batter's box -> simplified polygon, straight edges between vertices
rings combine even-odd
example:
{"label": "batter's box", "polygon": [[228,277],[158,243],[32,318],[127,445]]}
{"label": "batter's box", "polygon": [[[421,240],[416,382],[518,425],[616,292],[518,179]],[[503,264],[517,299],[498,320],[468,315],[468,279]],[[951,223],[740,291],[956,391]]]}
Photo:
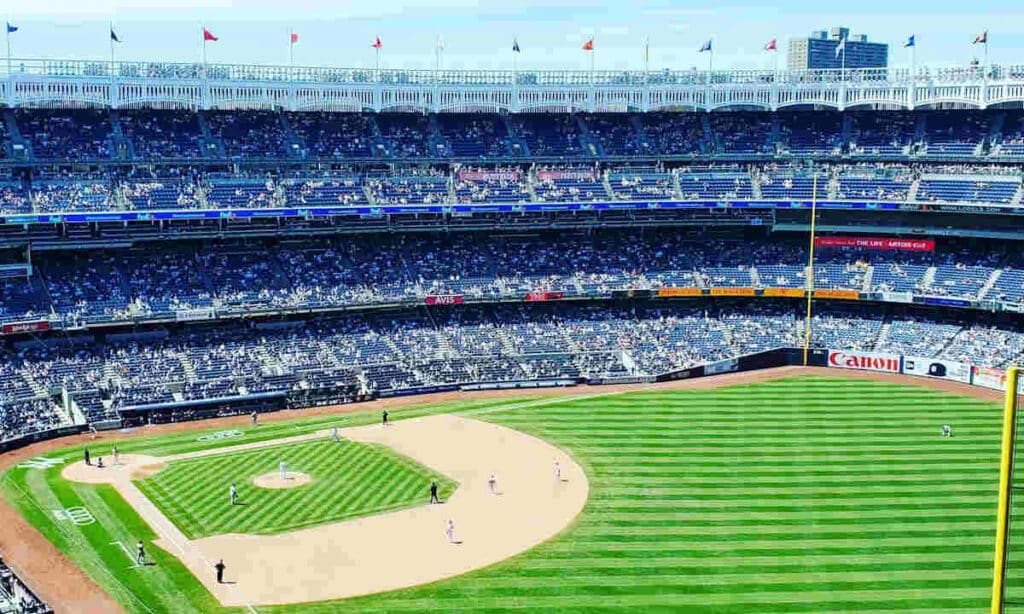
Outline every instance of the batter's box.
{"label": "batter's box", "polygon": [[71,522],[76,525],[80,526],[92,524],[97,521],[88,509],[80,506],[54,510],[53,511],[55,518],[60,521]]}

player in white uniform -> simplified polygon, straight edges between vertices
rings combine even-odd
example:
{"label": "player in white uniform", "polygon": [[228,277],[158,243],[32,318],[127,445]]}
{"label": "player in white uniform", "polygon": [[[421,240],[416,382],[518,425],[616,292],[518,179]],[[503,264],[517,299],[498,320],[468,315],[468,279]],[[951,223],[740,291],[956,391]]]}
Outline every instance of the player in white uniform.
{"label": "player in white uniform", "polygon": [[287,479],[287,466],[284,460],[279,462],[279,472],[281,480]]}
{"label": "player in white uniform", "polygon": [[561,480],[561,469],[559,464],[558,461],[555,461],[554,466],[554,474],[556,482],[560,482]]}
{"label": "player in white uniform", "polygon": [[946,424],[945,423],[942,427],[941,435],[944,437],[952,437],[952,430],[950,425]]}
{"label": "player in white uniform", "polygon": [[455,543],[454,534],[454,521],[451,519],[449,519],[446,524],[446,528],[445,530],[448,542],[453,544]]}
{"label": "player in white uniform", "polygon": [[340,443],[340,439],[337,426],[332,429],[332,434],[331,436],[333,441]]}
{"label": "player in white uniform", "polygon": [[231,484],[229,494],[230,492],[230,503],[232,506],[235,505],[238,497],[238,493],[235,484]]}

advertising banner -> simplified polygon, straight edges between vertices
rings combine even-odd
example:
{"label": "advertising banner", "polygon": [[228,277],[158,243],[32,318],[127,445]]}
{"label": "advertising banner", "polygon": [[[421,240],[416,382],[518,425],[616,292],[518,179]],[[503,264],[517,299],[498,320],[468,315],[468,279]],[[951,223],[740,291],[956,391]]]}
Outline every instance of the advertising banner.
{"label": "advertising banner", "polygon": [[746,297],[750,297],[755,296],[755,290],[752,288],[712,288],[709,293],[713,296],[723,296]]}
{"label": "advertising banner", "polygon": [[175,319],[178,321],[188,321],[207,320],[214,319],[215,315],[215,310],[211,308],[202,308],[198,309],[194,309],[180,310],[175,312]]}
{"label": "advertising banner", "polygon": [[763,292],[763,296],[768,297],[778,297],[799,298],[803,298],[805,295],[805,290],[801,288],[765,288]]}
{"label": "advertising banner", "polygon": [[881,297],[884,302],[899,303],[913,303],[913,294],[910,292],[882,292]]}
{"label": "advertising banner", "polygon": [[464,303],[464,297],[461,295],[430,295],[425,298],[425,303],[428,305],[459,305]]}
{"label": "advertising banner", "polygon": [[552,170],[539,170],[537,174],[538,179],[542,181],[572,180],[593,181],[595,178],[594,172],[590,170],[564,170],[560,171]]}
{"label": "advertising banner", "polygon": [[935,241],[930,239],[911,239],[876,237],[815,236],[815,247],[827,248],[832,247],[849,247],[876,250],[892,250],[926,252],[933,252],[935,248]]}
{"label": "advertising banner", "polygon": [[47,321],[33,321],[29,322],[5,323],[0,330],[5,335],[38,332],[44,332],[50,330],[50,323]]}
{"label": "advertising banner", "polygon": [[893,373],[901,373],[901,357],[894,355],[852,350],[829,350],[828,367],[865,370]]}
{"label": "advertising banner", "polygon": [[658,290],[657,296],[665,298],[678,297],[697,297],[702,296],[702,289],[698,288],[662,288]]}
{"label": "advertising banner", "polygon": [[971,367],[967,364],[939,359],[911,356],[903,356],[903,373],[909,375],[922,376],[936,378],[947,379],[964,383],[971,383]]}
{"label": "advertising banner", "polygon": [[0,265],[0,279],[32,277],[32,264],[10,264],[8,265]]}
{"label": "advertising banner", "polygon": [[969,307],[973,304],[970,300],[953,298],[939,297],[926,297],[921,298],[924,304],[931,305],[953,307]]}
{"label": "advertising banner", "polygon": [[463,170],[458,173],[458,177],[460,181],[518,181],[521,175],[520,171],[510,170],[497,171],[483,170],[479,170],[473,171]]}
{"label": "advertising banner", "polygon": [[525,298],[526,302],[534,302],[553,301],[562,300],[564,297],[564,293],[560,291],[548,291],[546,292],[532,292],[527,294]]}
{"label": "advertising banner", "polygon": [[728,373],[737,371],[739,367],[739,359],[727,359],[704,366],[706,376]]}
{"label": "advertising banner", "polygon": [[814,292],[814,298],[849,300],[859,300],[859,292],[854,290],[821,289],[816,289]]}
{"label": "advertising banner", "polygon": [[[1006,391],[1007,379],[1006,371],[1002,369],[989,367],[971,366],[971,383],[974,385],[1001,391]],[[1020,378],[1018,388],[1019,392],[1024,393],[1024,378]]]}

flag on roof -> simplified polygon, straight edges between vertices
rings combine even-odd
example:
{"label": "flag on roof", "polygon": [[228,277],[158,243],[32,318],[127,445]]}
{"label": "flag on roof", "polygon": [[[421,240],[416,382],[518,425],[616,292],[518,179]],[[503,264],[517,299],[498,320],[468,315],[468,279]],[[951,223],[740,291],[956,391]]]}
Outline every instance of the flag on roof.
{"label": "flag on roof", "polygon": [[916,35],[910,35],[907,40],[904,46],[905,48],[912,47],[916,47]]}
{"label": "flag on roof", "polygon": [[841,54],[845,52],[845,49],[847,40],[846,38],[842,38],[837,46],[836,45],[835,55],[837,59]]}
{"label": "flag on roof", "polygon": [[979,34],[973,42],[973,44],[987,44],[988,40],[987,39],[987,30],[986,30]]}
{"label": "flag on roof", "polygon": [[204,26],[203,31],[203,38],[204,42],[207,41],[217,41],[220,39],[213,34],[207,29]]}
{"label": "flag on roof", "polygon": [[377,36],[375,40],[372,44],[371,46],[379,51],[382,47],[382,42],[379,36]]}
{"label": "flag on roof", "polygon": [[594,39],[592,38],[583,44],[582,49],[585,51],[593,51],[594,49]]}
{"label": "flag on roof", "polygon": [[512,51],[516,53],[520,53],[521,51],[519,44],[517,39],[514,39],[513,45],[512,47]]}
{"label": "flag on roof", "polygon": [[766,43],[764,47],[764,51],[777,51],[777,39],[772,39]]}
{"label": "flag on roof", "polygon": [[297,44],[299,40],[299,36],[296,32],[291,32],[290,35],[290,43],[293,44]]}
{"label": "flag on roof", "polygon": [[708,39],[700,48],[698,52],[700,53],[707,52],[712,52],[712,40]]}
{"label": "flag on roof", "polygon": [[12,33],[18,31],[19,27],[13,25],[9,22],[7,22],[6,25],[6,29],[7,33]]}
{"label": "flag on roof", "polygon": [[113,42],[120,43],[121,41],[112,28],[110,30],[110,40]]}

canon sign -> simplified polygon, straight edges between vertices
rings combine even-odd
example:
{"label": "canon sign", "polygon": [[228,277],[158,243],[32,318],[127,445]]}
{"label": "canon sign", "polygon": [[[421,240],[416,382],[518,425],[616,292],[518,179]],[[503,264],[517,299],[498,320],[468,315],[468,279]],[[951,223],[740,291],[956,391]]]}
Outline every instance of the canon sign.
{"label": "canon sign", "polygon": [[830,367],[867,370],[894,373],[900,373],[900,356],[857,351],[829,350],[828,363]]}

